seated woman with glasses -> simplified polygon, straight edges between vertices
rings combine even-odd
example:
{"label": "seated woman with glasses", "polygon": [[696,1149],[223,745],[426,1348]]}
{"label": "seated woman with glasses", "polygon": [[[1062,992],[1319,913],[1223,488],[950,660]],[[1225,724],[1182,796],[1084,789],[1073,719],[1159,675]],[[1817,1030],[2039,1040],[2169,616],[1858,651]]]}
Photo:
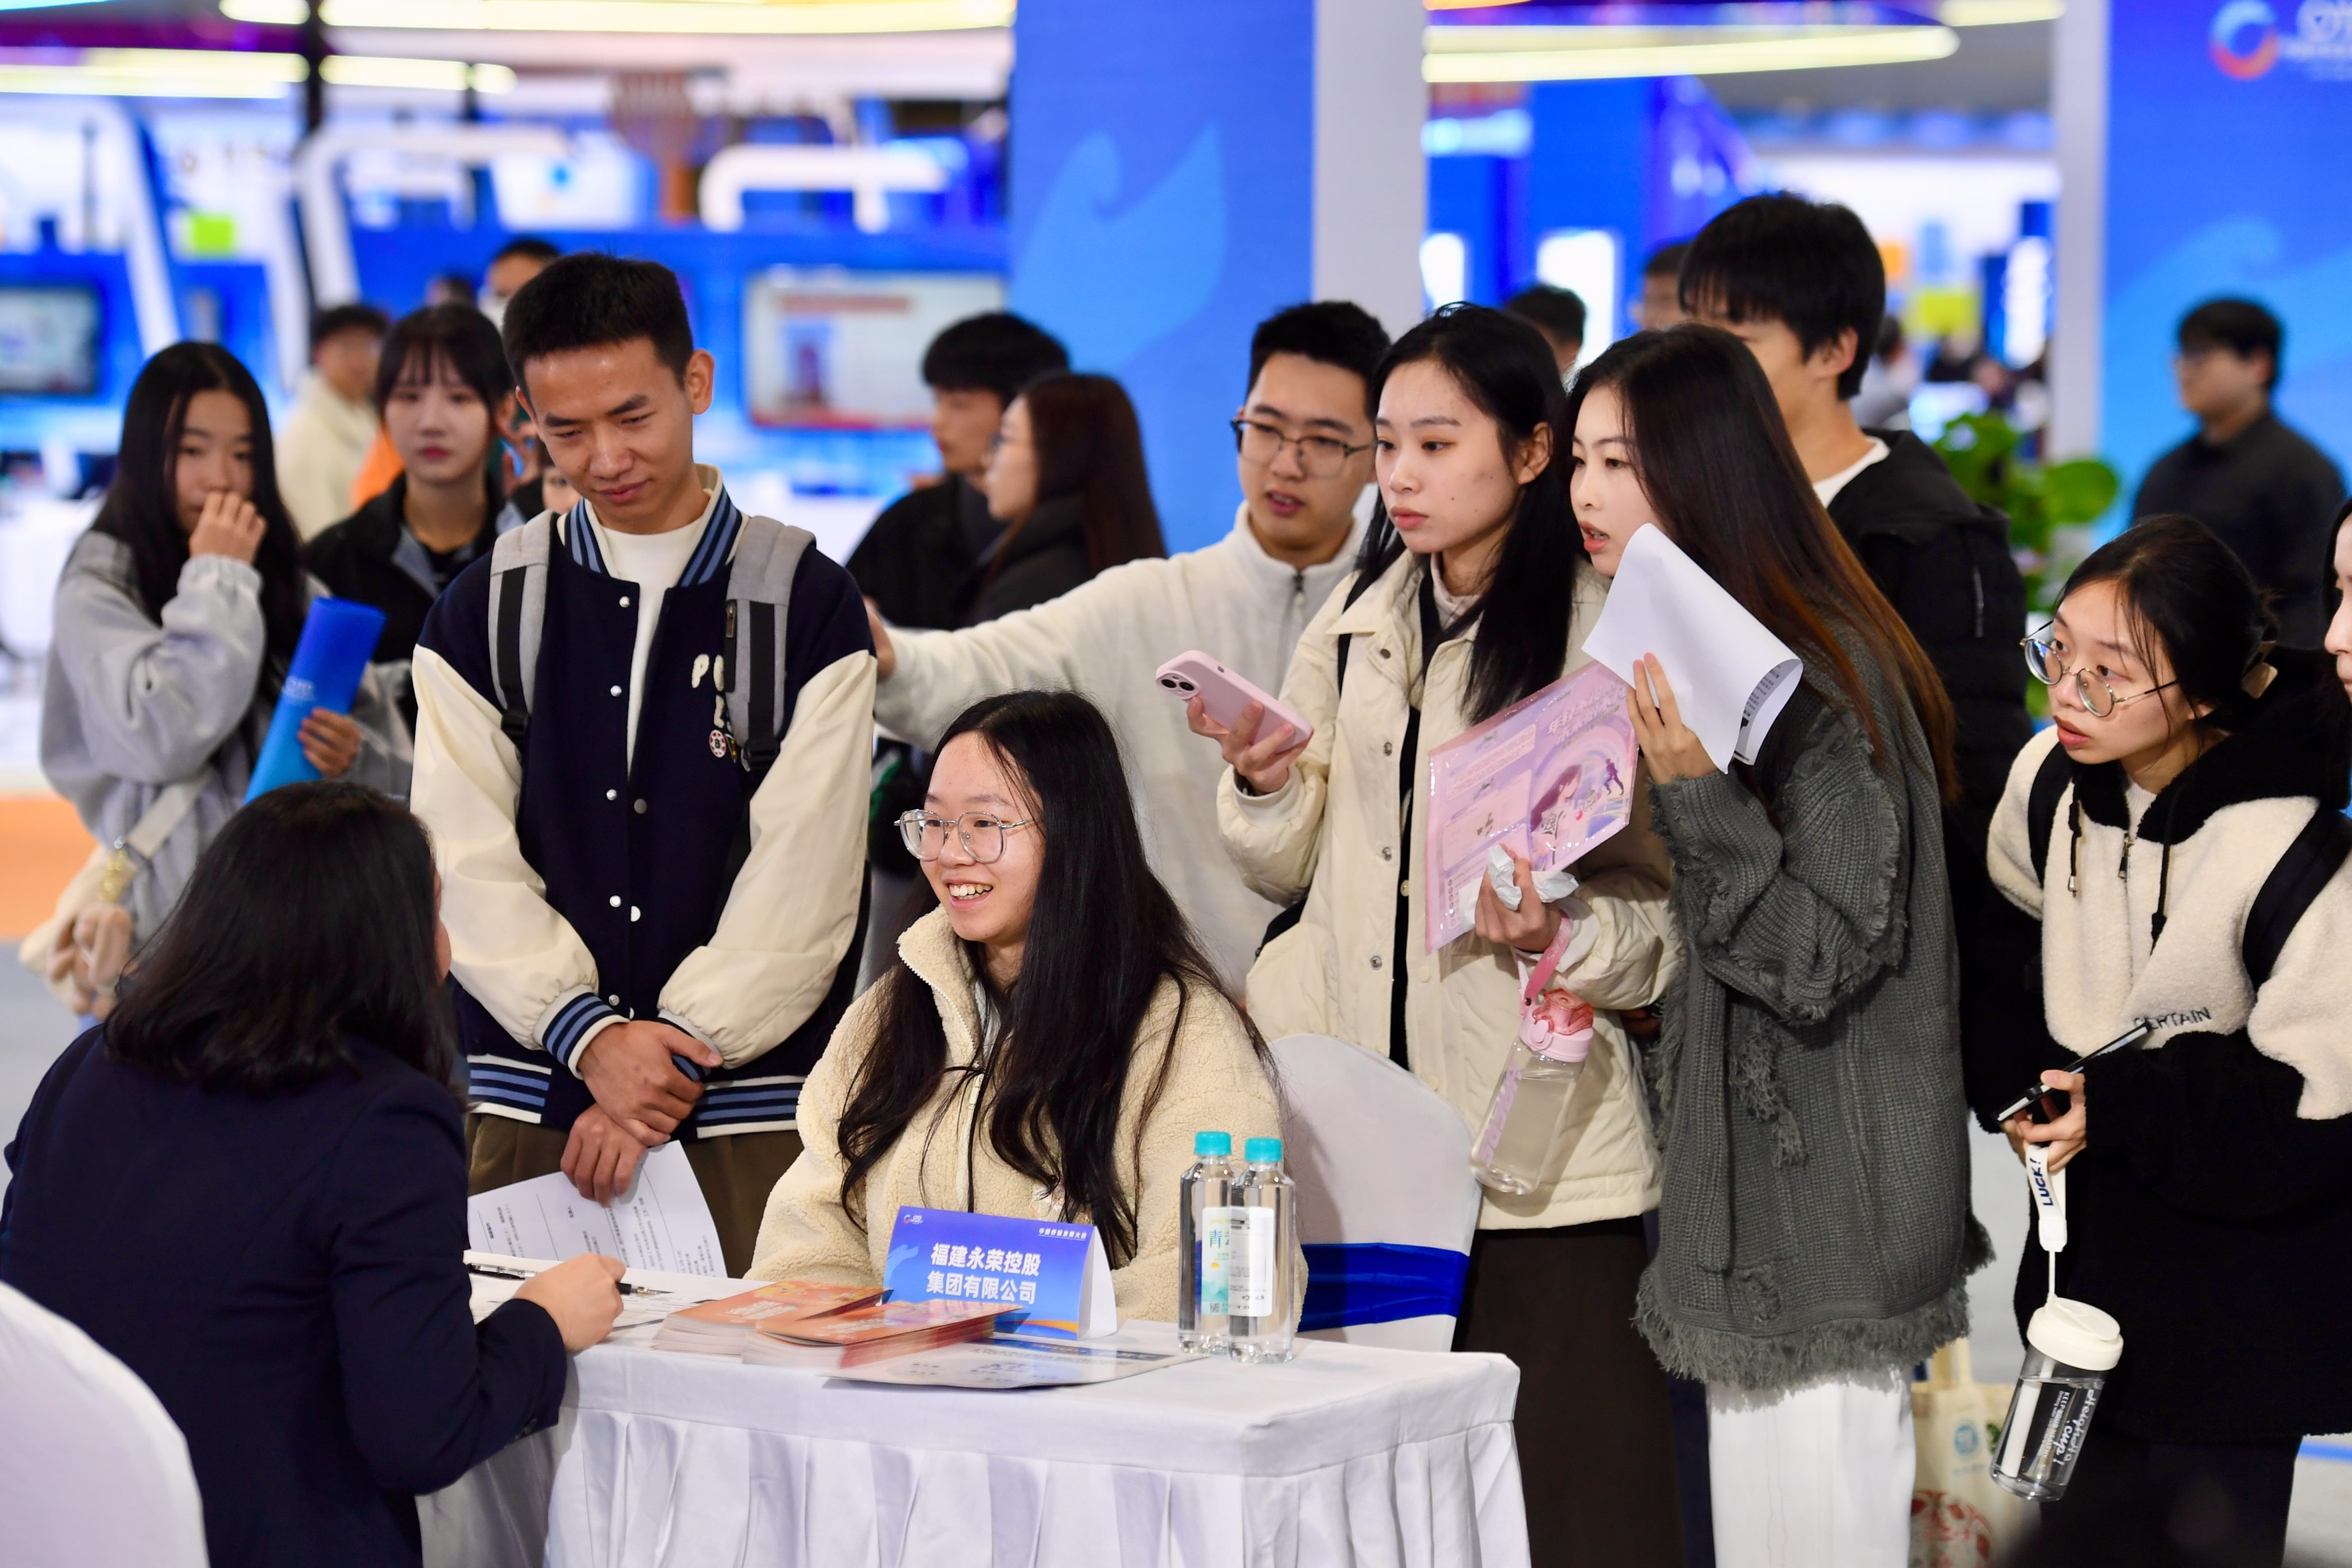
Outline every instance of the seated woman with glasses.
{"label": "seated woman with glasses", "polygon": [[[2007,1051],[1975,1047],[1969,1072],[1972,1103],[1988,1128],[2035,1081],[2064,1093],[2005,1123],[2013,1144],[2047,1146],[2049,1169],[2069,1171],[2069,1245],[2057,1256],[2056,1292],[2111,1312],[2126,1338],[2065,1500],[2042,1510],[2061,1561],[2138,1560],[2131,1547],[2097,1535],[2100,1520],[2163,1513],[2135,1507],[2155,1490],[2207,1497],[2228,1561],[2279,1563],[2300,1436],[2352,1426],[2352,1342],[2340,1304],[2352,1289],[2352,873],[2344,863],[2352,718],[2328,655],[2273,647],[2273,626],[2249,571],[2216,535],[2189,517],[2147,518],[2089,556],[2068,581],[2053,625],[2026,642],[2029,668],[2050,687],[2053,725],[2019,754],[1992,826],[1989,870],[2006,899],[2039,924],[2040,994],[2016,997]],[[2020,1261],[2015,1302],[2023,1320],[2052,1289],[2048,1259],[2030,1235]],[[2142,1022],[2154,1026],[2146,1040],[2070,1070],[2078,1058]]]}
{"label": "seated woman with glasses", "polygon": [[1137,416],[1120,384],[1108,376],[1055,372],[1029,383],[1006,408],[978,484],[1003,531],[984,550],[955,594],[956,626],[971,626],[1059,596],[1111,567],[1135,559],[1164,557],[1166,549],[1149,484]]}
{"label": "seated woman with glasses", "polygon": [[1094,1224],[1102,1234],[1121,1317],[1172,1320],[1177,1303],[1178,1184],[1199,1130],[1224,1130],[1238,1140],[1280,1133],[1263,1041],[1215,982],[1210,963],[1148,865],[1113,733],[1093,705],[1074,693],[1020,691],[970,707],[946,732],[923,808],[899,819],[940,905],[899,937],[898,962],[852,1005],[803,1089],[797,1118],[805,1150],[772,1194],[750,1276],[879,1284],[898,1209],[906,1205]]}

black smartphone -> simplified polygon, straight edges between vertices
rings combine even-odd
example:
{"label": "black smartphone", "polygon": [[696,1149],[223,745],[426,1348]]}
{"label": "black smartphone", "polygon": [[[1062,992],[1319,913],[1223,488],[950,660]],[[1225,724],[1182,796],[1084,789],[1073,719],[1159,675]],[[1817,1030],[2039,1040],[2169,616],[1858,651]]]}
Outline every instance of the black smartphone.
{"label": "black smartphone", "polygon": [[[2072,1108],[2072,1097],[2070,1092],[2037,1083],[2006,1108],[1996,1120],[2002,1124],[2022,1113],[2037,1124],[2046,1124],[2065,1115]],[[2107,1054],[2137,1044],[2151,1034],[2153,1026],[2144,1020],[2112,1040],[2075,1060],[2065,1070],[2077,1073],[2087,1063]]]}

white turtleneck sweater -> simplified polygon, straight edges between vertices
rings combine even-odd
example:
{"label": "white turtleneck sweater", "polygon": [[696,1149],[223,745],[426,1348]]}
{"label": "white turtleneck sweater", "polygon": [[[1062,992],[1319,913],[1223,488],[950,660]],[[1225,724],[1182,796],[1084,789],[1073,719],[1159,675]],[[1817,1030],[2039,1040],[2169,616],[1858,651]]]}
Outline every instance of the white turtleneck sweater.
{"label": "white turtleneck sweater", "polygon": [[1314,614],[1351,568],[1363,521],[1331,562],[1300,571],[1266,554],[1250,528],[1244,504],[1226,539],[1200,550],[1114,567],[1058,598],[973,627],[952,631],[892,630],[896,672],[877,687],[876,717],[891,732],[928,748],[967,706],[987,696],[1021,689],[1066,689],[1080,692],[1100,708],[1119,740],[1140,826],[1153,867],[1204,942],[1226,988],[1238,995],[1275,906],[1248,889],[1229,858],[1216,818],[1216,791],[1223,763],[1216,744],[1190,731],[1184,704],[1157,685],[1153,675],[1167,659],[1197,648],[1267,691],[1279,692],[1297,640]]}

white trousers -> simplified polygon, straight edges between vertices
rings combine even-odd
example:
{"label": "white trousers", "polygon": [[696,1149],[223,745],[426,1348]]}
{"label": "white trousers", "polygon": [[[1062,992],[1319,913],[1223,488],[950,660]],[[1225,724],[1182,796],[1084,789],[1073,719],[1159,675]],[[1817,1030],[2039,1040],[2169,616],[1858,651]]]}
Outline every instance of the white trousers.
{"label": "white trousers", "polygon": [[1908,1559],[1910,1510],[1916,1465],[1908,1369],[1891,1369],[1882,1373],[1851,1374],[1771,1395],[1754,1394],[1713,1383],[1707,1385],[1712,1507],[1717,1568],[1905,1568]]}

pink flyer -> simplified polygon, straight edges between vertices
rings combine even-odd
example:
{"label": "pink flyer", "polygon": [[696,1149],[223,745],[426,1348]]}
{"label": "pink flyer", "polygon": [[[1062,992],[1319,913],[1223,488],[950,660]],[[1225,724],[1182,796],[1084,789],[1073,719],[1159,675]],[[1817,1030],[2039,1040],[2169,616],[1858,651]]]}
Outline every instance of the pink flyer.
{"label": "pink flyer", "polygon": [[1488,850],[1498,844],[1529,859],[1538,872],[1563,869],[1630,821],[1637,748],[1624,705],[1628,686],[1610,670],[1595,663],[1575,672],[1432,751],[1423,867],[1428,951],[1434,952],[1473,928],[1479,884],[1486,878]]}

